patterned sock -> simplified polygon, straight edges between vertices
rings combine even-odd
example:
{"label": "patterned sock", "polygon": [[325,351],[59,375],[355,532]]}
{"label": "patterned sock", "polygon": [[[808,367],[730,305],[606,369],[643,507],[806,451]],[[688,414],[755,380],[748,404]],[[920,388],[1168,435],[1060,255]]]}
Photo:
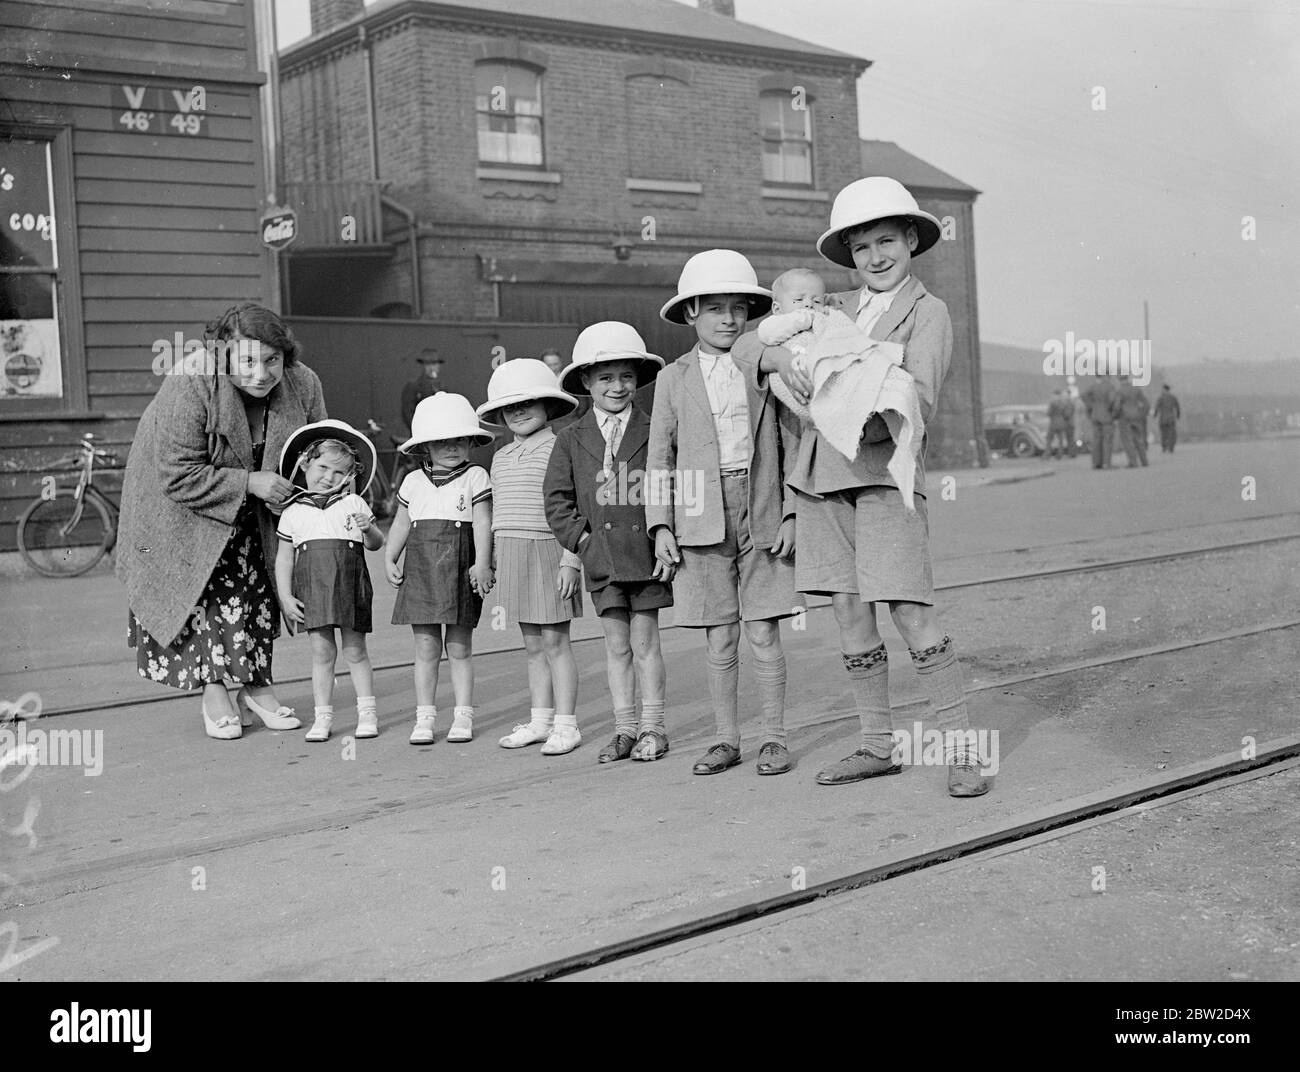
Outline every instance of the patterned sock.
{"label": "patterned sock", "polygon": [[665,710],[666,702],[662,701],[652,702],[643,700],[640,724],[640,732],[645,732],[651,730],[666,734]]}
{"label": "patterned sock", "polygon": [[[969,719],[965,699],[963,678],[952,640],[948,635],[938,644],[919,652],[909,649],[916,670],[928,694],[937,728],[943,733],[945,744],[945,762],[950,765],[960,758],[970,761],[976,750],[973,746],[973,735],[968,735]],[[973,761],[978,763],[978,756],[974,754]]]}
{"label": "patterned sock", "polygon": [[[718,739],[738,748],[740,741],[738,722],[738,701],[739,657],[737,652],[728,657],[722,657],[709,652],[707,656],[708,682],[715,715],[715,726]],[[645,717],[643,703],[643,723]]]}
{"label": "patterned sock", "polygon": [[876,758],[885,759],[892,755],[894,747],[888,685],[888,659],[885,645],[881,643],[878,647],[862,653],[842,653],[845,668],[852,680],[855,700],[859,715],[863,749]]}
{"label": "patterned sock", "polygon": [[638,726],[635,706],[624,708],[614,708],[615,733],[635,738],[638,734]]}
{"label": "patterned sock", "polygon": [[530,721],[529,728],[536,732],[549,732],[555,720],[555,708],[535,708],[530,708]]}
{"label": "patterned sock", "polygon": [[786,661],[783,653],[774,660],[754,659],[754,673],[758,682],[762,711],[762,743],[773,742],[786,746],[787,736],[784,726],[784,716],[787,680]]}

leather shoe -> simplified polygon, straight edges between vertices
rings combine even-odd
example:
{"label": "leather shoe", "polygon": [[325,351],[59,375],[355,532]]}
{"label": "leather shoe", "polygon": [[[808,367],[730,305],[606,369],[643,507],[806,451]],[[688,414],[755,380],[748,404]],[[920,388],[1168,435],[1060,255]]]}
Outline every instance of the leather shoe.
{"label": "leather shoe", "polygon": [[708,775],[720,773],[740,763],[741,759],[740,751],[726,742],[720,742],[710,747],[702,758],[693,765],[692,773],[696,775]]}
{"label": "leather shoe", "polygon": [[793,768],[789,752],[785,746],[775,742],[767,742],[759,750],[759,760],[756,767],[758,775],[776,775],[788,772]]}
{"label": "leather shoe", "polygon": [[655,730],[647,730],[640,733],[631,753],[631,759],[648,762],[657,760],[669,751],[669,742],[665,733]]}
{"label": "leather shoe", "polygon": [[951,797],[970,797],[982,795],[990,790],[988,781],[974,763],[949,764],[948,771],[948,792]]}
{"label": "leather shoe", "polygon": [[621,733],[616,733],[612,740],[598,753],[598,762],[603,764],[628,759],[636,742],[636,737]]}
{"label": "leather shoe", "polygon": [[893,763],[892,758],[881,759],[861,749],[819,772],[816,779],[818,784],[827,785],[847,784],[875,776],[896,774],[902,772],[902,765]]}

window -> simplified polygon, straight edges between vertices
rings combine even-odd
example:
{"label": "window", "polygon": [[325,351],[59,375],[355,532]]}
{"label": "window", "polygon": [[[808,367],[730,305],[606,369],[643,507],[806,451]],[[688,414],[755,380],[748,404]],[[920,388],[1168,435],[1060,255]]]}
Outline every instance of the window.
{"label": "window", "polygon": [[492,164],[542,168],[544,164],[543,122],[540,71],[520,64],[491,60],[476,65],[476,102],[480,164]]}
{"label": "window", "polygon": [[62,281],[55,219],[54,164],[51,141],[13,134],[0,135],[0,400],[20,402],[26,399],[62,400],[65,396],[64,357],[59,313]]}
{"label": "window", "polygon": [[760,95],[760,118],[763,147],[763,179],[764,183],[811,187],[813,183],[813,169],[811,115],[811,102],[804,93],[783,90],[774,90]]}

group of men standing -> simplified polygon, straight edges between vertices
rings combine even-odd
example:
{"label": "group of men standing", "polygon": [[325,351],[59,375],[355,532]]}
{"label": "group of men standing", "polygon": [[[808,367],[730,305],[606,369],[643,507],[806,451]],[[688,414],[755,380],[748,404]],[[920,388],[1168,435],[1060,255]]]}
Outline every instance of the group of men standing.
{"label": "group of men standing", "polygon": [[[1096,376],[1079,395],[1092,426],[1091,449],[1093,469],[1110,468],[1116,424],[1130,468],[1148,465],[1147,448],[1147,419],[1151,407],[1144,391],[1129,380],[1119,377]],[[1063,389],[1057,389],[1049,406],[1049,450],[1053,457],[1059,457],[1058,441],[1063,441],[1071,458],[1075,454],[1074,401]],[[1172,453],[1176,443],[1176,425],[1181,413],[1179,404],[1169,385],[1165,384],[1154,409],[1160,427],[1162,452]]]}

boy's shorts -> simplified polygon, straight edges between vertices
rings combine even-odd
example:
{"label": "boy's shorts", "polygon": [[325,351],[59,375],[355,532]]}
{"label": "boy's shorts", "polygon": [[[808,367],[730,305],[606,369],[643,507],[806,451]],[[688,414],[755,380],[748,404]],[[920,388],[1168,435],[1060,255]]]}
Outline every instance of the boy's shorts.
{"label": "boy's shorts", "polygon": [[774,557],[767,547],[754,547],[750,537],[748,509],[748,477],[723,475],[722,481],[725,527],[723,542],[703,547],[680,547],[681,560],[674,578],[674,626],[703,627],[749,621],[777,619],[792,616],[802,601],[797,597],[793,561]]}
{"label": "boy's shorts", "polygon": [[611,582],[603,587],[589,593],[598,617],[611,610],[638,611],[656,610],[674,605],[671,587],[660,581],[640,582]]}
{"label": "boy's shorts", "polygon": [[928,517],[925,496],[915,495],[916,514],[907,513],[900,490],[887,486],[873,486],[832,493],[820,499],[797,491],[796,562],[796,588],[807,594],[859,593],[863,602],[898,601],[934,605],[932,569],[928,546]]}

